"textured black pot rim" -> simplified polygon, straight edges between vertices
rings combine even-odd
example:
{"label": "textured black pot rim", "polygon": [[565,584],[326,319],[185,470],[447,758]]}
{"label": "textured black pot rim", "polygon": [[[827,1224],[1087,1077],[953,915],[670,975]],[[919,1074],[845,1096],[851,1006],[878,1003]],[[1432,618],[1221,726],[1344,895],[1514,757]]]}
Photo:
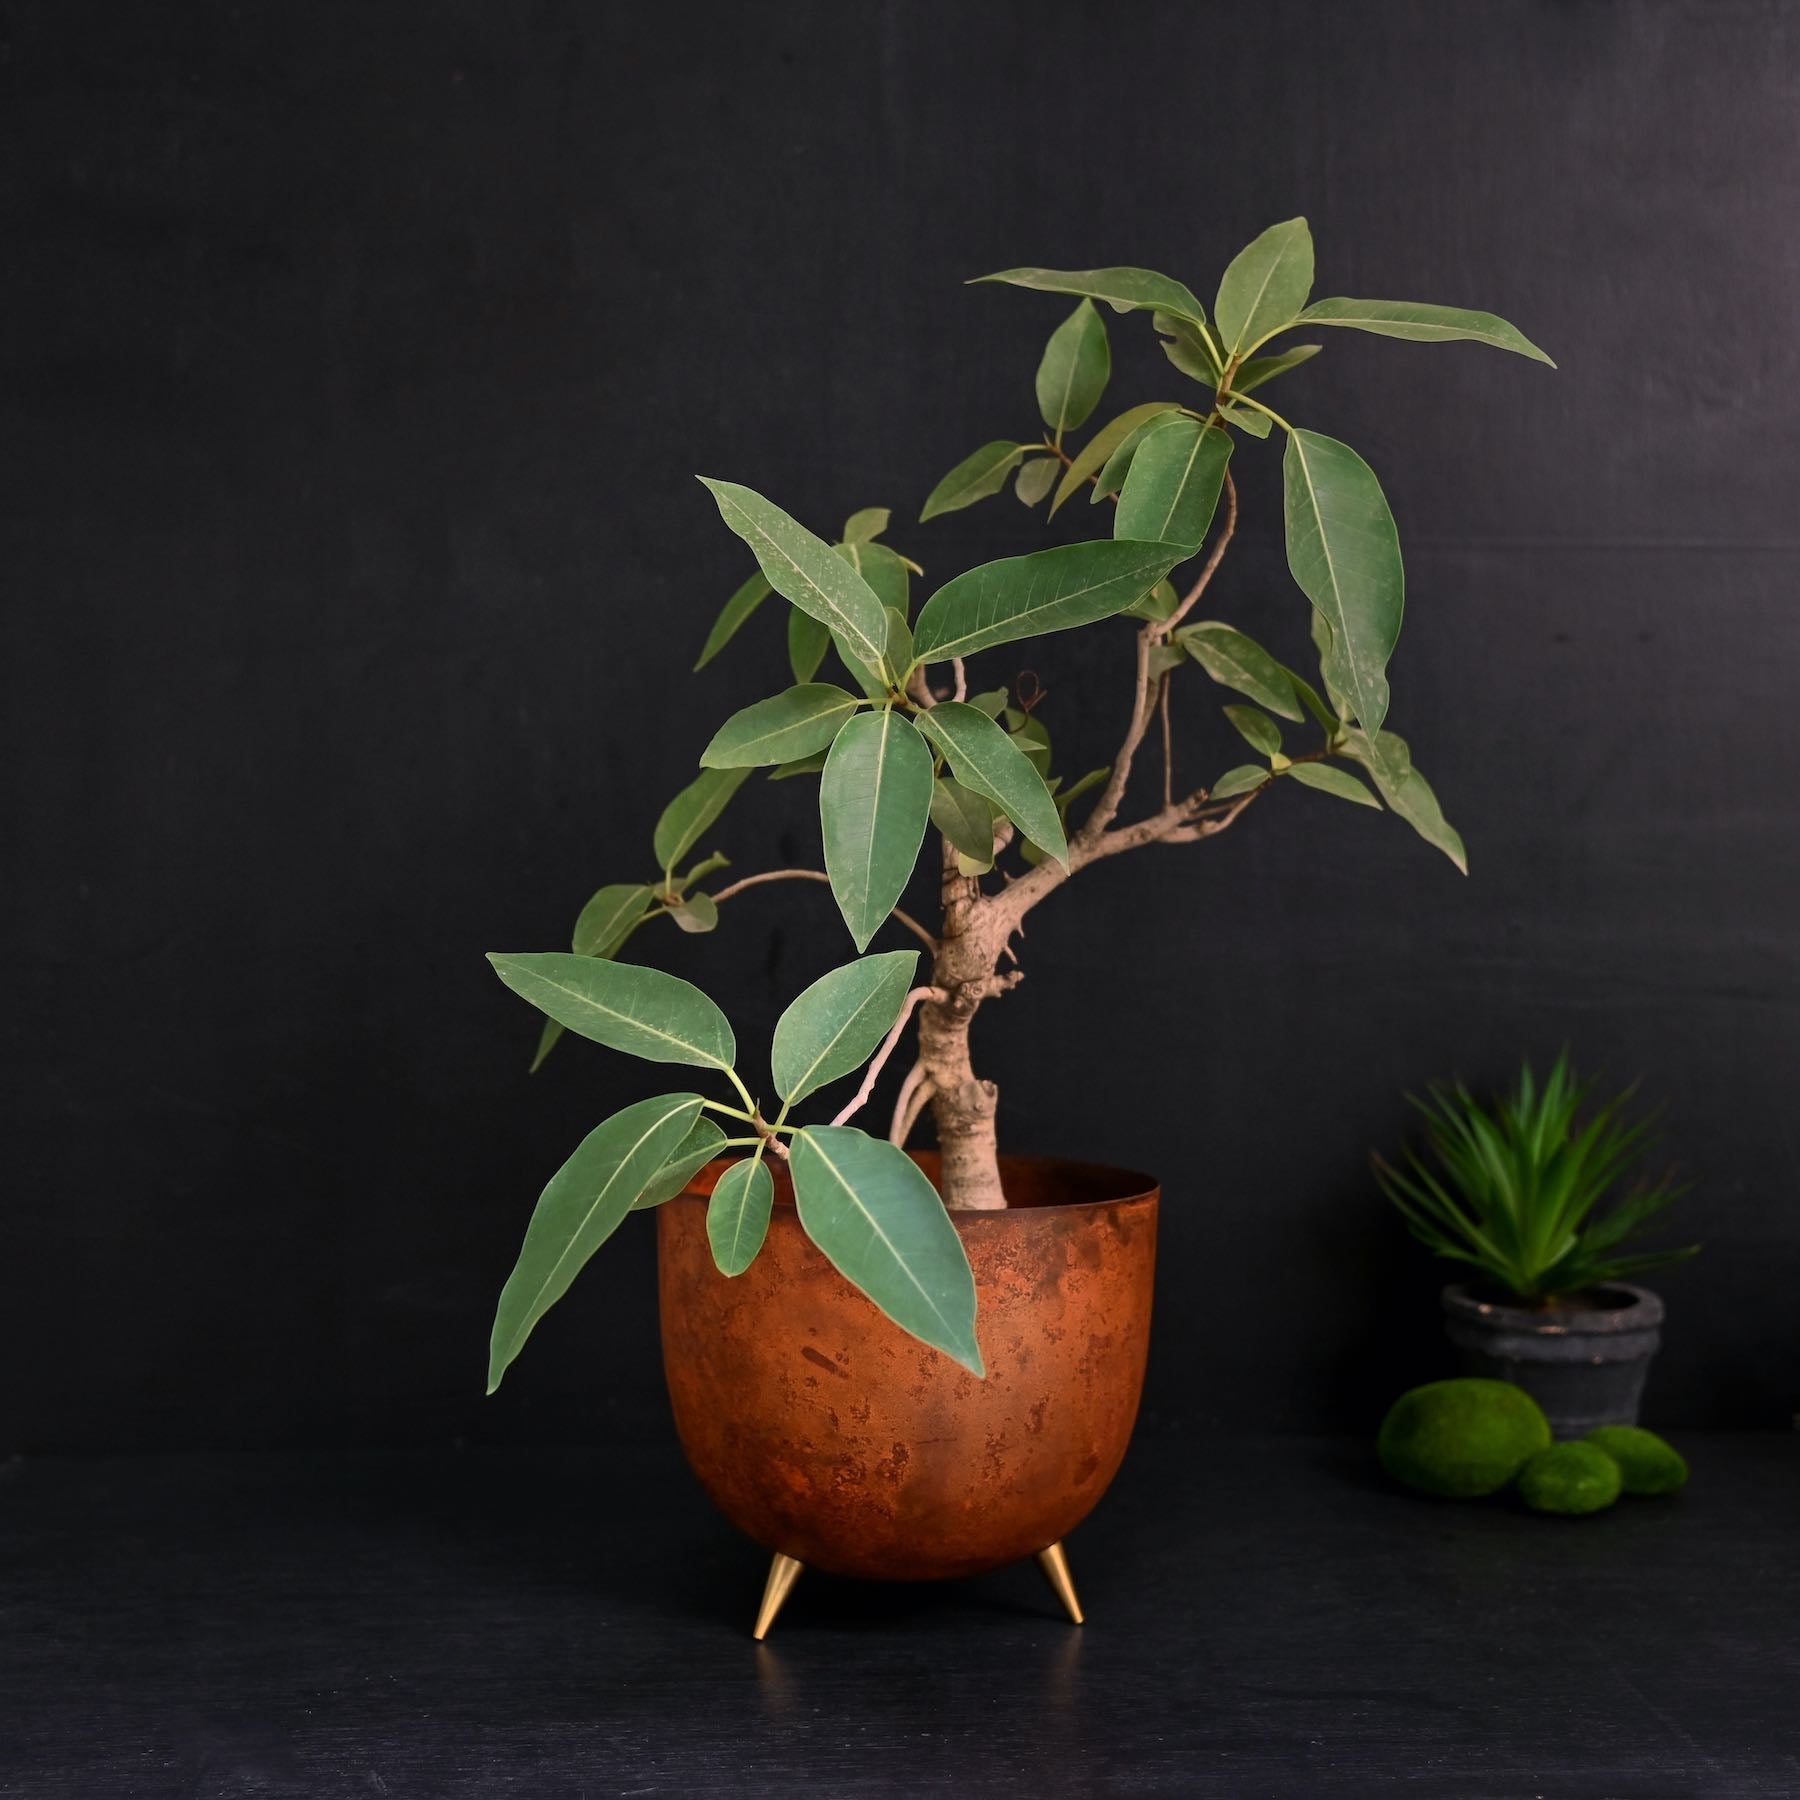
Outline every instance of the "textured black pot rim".
{"label": "textured black pot rim", "polygon": [[1541,1310],[1481,1300],[1463,1283],[1446,1284],[1441,1295],[1444,1312],[1452,1318],[1485,1325],[1493,1329],[1525,1332],[1548,1337],[1625,1335],[1660,1327],[1664,1318],[1664,1304],[1656,1292],[1629,1282],[1607,1282],[1605,1290],[1629,1295],[1629,1304],[1616,1307],[1563,1307],[1553,1310]]}

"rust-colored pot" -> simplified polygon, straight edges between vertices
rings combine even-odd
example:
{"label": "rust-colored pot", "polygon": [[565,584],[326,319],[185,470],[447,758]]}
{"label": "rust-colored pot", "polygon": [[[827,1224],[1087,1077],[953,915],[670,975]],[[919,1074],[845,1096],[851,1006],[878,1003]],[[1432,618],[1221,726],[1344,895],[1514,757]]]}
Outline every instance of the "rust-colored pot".
{"label": "rust-colored pot", "polygon": [[[985,1381],[900,1330],[839,1274],[803,1233],[782,1170],[766,1245],[746,1274],[727,1279],[714,1266],[705,1231],[706,1198],[727,1161],[710,1164],[684,1194],[658,1208],[660,1309],[665,1369],[679,1436],[690,1464],[719,1507],[756,1542],[816,1568],[874,1579],[926,1579],[969,1575],[1019,1560],[1059,1541],[1088,1515],[1120,1467],[1139,1405],[1151,1317],[1159,1190],[1148,1178],[1109,1168],[1036,1158],[1001,1158],[1007,1210],[951,1213],[974,1271]],[[937,1157],[920,1152],[914,1159],[935,1180]]]}

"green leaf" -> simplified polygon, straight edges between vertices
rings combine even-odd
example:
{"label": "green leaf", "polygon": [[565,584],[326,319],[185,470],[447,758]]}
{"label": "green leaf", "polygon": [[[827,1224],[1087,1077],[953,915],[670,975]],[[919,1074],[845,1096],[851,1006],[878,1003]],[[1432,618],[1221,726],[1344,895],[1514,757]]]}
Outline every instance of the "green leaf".
{"label": "green leaf", "polygon": [[1178,544],[1191,551],[1199,547],[1211,525],[1234,442],[1223,428],[1182,415],[1176,415],[1146,436],[1132,460],[1118,506],[1114,529],[1115,538]]}
{"label": "green leaf", "polygon": [[674,797],[660,816],[653,837],[653,851],[659,866],[667,871],[683,860],[722,812],[749,773],[747,769],[707,770]]}
{"label": "green leaf", "polygon": [[1468,870],[1466,851],[1461,835],[1446,821],[1434,791],[1412,764],[1409,747],[1397,734],[1383,730],[1373,740],[1363,731],[1348,732],[1344,751],[1367,767],[1376,787],[1392,811],[1407,821],[1426,842],[1441,850],[1466,877]]}
{"label": "green leaf", "polygon": [[524,999],[578,1034],[644,1060],[730,1069],[735,1060],[735,1041],[728,1021],[718,1007],[694,985],[654,968],[562,953],[516,954],[491,953],[489,959],[501,979]]}
{"label": "green leaf", "polygon": [[994,858],[995,813],[991,804],[984,796],[964,787],[952,777],[942,776],[934,784],[930,813],[931,822],[956,849],[964,861],[982,872],[992,867]]}
{"label": "green leaf", "polygon": [[889,644],[888,655],[891,669],[897,680],[913,664],[913,637],[904,611],[897,607],[891,606],[886,609],[889,623]]}
{"label": "green leaf", "polygon": [[1126,610],[1126,615],[1161,622],[1171,617],[1180,604],[1180,596],[1172,584],[1166,579],[1157,584],[1150,592]]}
{"label": "green leaf", "polygon": [[975,1332],[976,1295],[973,1276],[959,1236],[931,1184],[902,1150],[851,1127],[804,1128],[793,1138],[790,1163],[801,1226],[834,1267],[904,1331],[947,1354],[981,1377],[985,1372]]}
{"label": "green leaf", "polygon": [[772,781],[787,780],[795,777],[822,772],[828,753],[821,752],[814,755],[783,764],[770,771],[768,779]]}
{"label": "green leaf", "polygon": [[944,702],[917,715],[916,726],[944,755],[960,784],[991,801],[1034,843],[1066,866],[1068,851],[1060,815],[1042,774],[999,725],[978,709],[965,703]]}
{"label": "green leaf", "polygon": [[1075,782],[1057,793],[1056,802],[1059,812],[1066,818],[1069,807],[1078,798],[1107,780],[1111,773],[1111,765],[1106,765],[1090,770]]}
{"label": "green leaf", "polygon": [[760,494],[737,484],[701,477],[702,482],[712,492],[725,523],[748,543],[772,586],[803,611],[825,623],[869,663],[879,667],[885,642],[885,619],[880,601],[856,572],[825,543]]}
{"label": "green leaf", "polygon": [[1152,271],[1129,267],[1112,267],[1082,271],[1067,271],[1026,266],[976,278],[976,282],[1000,282],[1048,292],[1085,296],[1104,301],[1120,313],[1136,310],[1158,310],[1202,324],[1206,318],[1200,302],[1185,285]]}
{"label": "green leaf", "polygon": [[704,934],[716,929],[719,919],[717,904],[711,896],[702,892],[687,896],[669,909],[669,915],[680,930],[690,934]]}
{"label": "green leaf", "polygon": [[862,701],[840,688],[823,682],[796,686],[737,712],[719,729],[700,758],[704,767],[735,768],[771,765],[793,760],[827,748],[847,719],[862,706]]}
{"label": "green leaf", "polygon": [[747,579],[727,600],[710,631],[694,669],[698,671],[714,659],[773,590],[766,578],[760,572]]}
{"label": "green leaf", "polygon": [[1050,517],[1089,479],[1096,476],[1123,442],[1148,421],[1162,414],[1179,411],[1178,402],[1150,402],[1130,408],[1097,430],[1082,449],[1073,458],[1058,486],[1050,508]]}
{"label": "green leaf", "polygon": [[891,519],[891,510],[883,507],[860,509],[849,517],[843,529],[842,537],[845,542],[863,543],[872,541],[880,537],[887,529]]}
{"label": "green leaf", "polygon": [[1107,459],[1089,497],[1089,505],[1097,505],[1103,500],[1120,492],[1128,475],[1130,465],[1137,451],[1150,435],[1168,423],[1176,415],[1173,410],[1161,416],[1144,421],[1123,438]]}
{"label": "green leaf", "polygon": [[963,508],[1000,491],[1017,462],[1034,447],[1007,440],[997,440],[983,446],[952,469],[934,488],[922,508],[919,521],[924,522],[938,515]]}
{"label": "green leaf", "polygon": [[1036,375],[1036,393],[1042,419],[1059,440],[1064,431],[1078,428],[1092,413],[1110,376],[1110,347],[1104,323],[1089,299],[1084,298],[1050,337]]}
{"label": "green leaf", "polygon": [[1363,784],[1343,770],[1322,763],[1295,763],[1286,772],[1286,776],[1308,786],[1358,804],[1380,809],[1380,803]]}
{"label": "green leaf", "polygon": [[1555,368],[1553,360],[1504,319],[1490,313],[1421,303],[1354,299],[1335,297],[1317,301],[1300,313],[1298,322],[1348,327],[1380,335],[1416,341],[1475,341],[1521,354]]}
{"label": "green leaf", "polygon": [[626,1216],[633,1203],[687,1134],[703,1105],[699,1094],[672,1094],[630,1106],[594,1129],[546,1186],[537,1203],[516,1264],[501,1292],[491,1336],[488,1389],[492,1394],[539,1319],[561,1297],[586,1261]]}
{"label": "green leaf", "polygon": [[849,562],[887,609],[897,609],[904,615],[910,614],[910,570],[906,560],[887,545],[867,542],[846,542],[836,547],[837,554]]}
{"label": "green leaf", "polygon": [[706,1220],[709,1242],[717,1268],[729,1278],[739,1275],[750,1266],[766,1238],[773,1205],[773,1180],[767,1165],[758,1157],[735,1162],[721,1174],[710,1197]]}
{"label": "green leaf", "polygon": [[790,608],[788,618],[788,652],[790,667],[797,683],[804,684],[813,680],[832,642],[829,626],[796,608]]}
{"label": "green leaf", "polygon": [[586,903],[577,918],[572,932],[572,949],[576,954],[603,957],[613,955],[651,904],[653,890],[647,885],[614,884],[601,888]]}
{"label": "green leaf", "polygon": [[1248,360],[1233,375],[1231,389],[1234,393],[1244,394],[1285,372],[1309,360],[1320,351],[1321,345],[1304,344],[1292,347],[1280,353]]}
{"label": "green leaf", "polygon": [[1273,422],[1266,413],[1257,412],[1252,408],[1227,404],[1219,406],[1219,415],[1235,428],[1259,439],[1266,439],[1272,430]]}
{"label": "green leaf", "polygon": [[1328,690],[1341,709],[1346,709],[1371,733],[1378,730],[1389,704],[1385,667],[1400,631],[1404,602],[1404,572],[1395,524],[1377,479],[1365,461],[1347,445],[1312,431],[1292,431],[1284,460],[1284,492],[1287,556],[1291,572],[1331,634],[1322,662]]}
{"label": "green leaf", "polygon": [[1048,783],[1052,758],[1051,739],[1047,728],[1038,718],[1019,709],[1008,707],[1000,720],[1014,742]]}
{"label": "green leaf", "polygon": [[1162,348],[1169,361],[1181,372],[1210,389],[1216,387],[1222,372],[1207,337],[1190,321],[1158,311],[1153,318],[1154,329],[1162,336]]}
{"label": "green leaf", "polygon": [[967,703],[975,706],[992,718],[997,718],[1009,707],[1010,695],[1007,688],[1002,687],[969,696]]}
{"label": "green leaf", "polygon": [[1239,765],[1228,771],[1209,788],[1209,799],[1221,800],[1233,797],[1259,787],[1271,779],[1270,770],[1257,765]]}
{"label": "green leaf", "polygon": [[826,867],[834,894],[859,953],[863,950],[899,899],[912,872],[928,821],[933,779],[933,759],[922,738],[898,711],[886,709],[858,714],[840,732],[829,753],[821,779],[820,808]]}
{"label": "green leaf", "polygon": [[1215,316],[1228,354],[1242,351],[1295,320],[1305,305],[1312,286],[1314,254],[1306,219],[1295,218],[1267,228],[1233,259],[1222,278],[1215,304]]}
{"label": "green leaf", "polygon": [[730,866],[730,859],[723,854],[715,851],[690,866],[686,871],[672,874],[670,881],[671,890],[679,894],[707,875]]}
{"label": "green leaf", "polygon": [[1226,705],[1222,710],[1233,725],[1251,746],[1266,756],[1275,756],[1281,752],[1282,738],[1279,729],[1269,717],[1256,708],[1242,705]]}
{"label": "green leaf", "polygon": [[1049,492],[1061,464],[1056,457],[1046,456],[1027,461],[1021,465],[1015,481],[1015,495],[1026,506],[1035,506]]}
{"label": "green leaf", "polygon": [[895,1022],[911,986],[918,959],[916,950],[866,956],[829,972],[811,984],[786,1008],[776,1025],[772,1048],[772,1071],[777,1093],[789,1105],[860,1067],[872,1055]]}
{"label": "green leaf", "polygon": [[[1341,730],[1341,721],[1311,685],[1295,671],[1283,665],[1282,672],[1293,685],[1294,690],[1307,710],[1329,737]],[[1312,616],[1317,623],[1317,613]]]}
{"label": "green leaf", "polygon": [[1253,640],[1220,621],[1205,621],[1179,627],[1174,637],[1213,680],[1248,696],[1269,710],[1294,722],[1304,722],[1305,715],[1290,674]]}
{"label": "green leaf", "polygon": [[694,1175],[717,1155],[726,1141],[726,1133],[703,1114],[695,1122],[672,1156],[657,1172],[633,1204],[633,1210],[650,1210],[685,1191]]}
{"label": "green leaf", "polygon": [[544,1062],[564,1033],[564,1028],[555,1020],[546,1018],[541,1029],[537,1045],[528,1070],[528,1074],[535,1074]]}
{"label": "green leaf", "polygon": [[928,600],[915,626],[915,656],[922,662],[965,656],[991,646],[1088,624],[1121,612],[1157,583],[1184,554],[1180,546],[1115,540],[1098,540],[1059,547],[982,565],[950,581]]}

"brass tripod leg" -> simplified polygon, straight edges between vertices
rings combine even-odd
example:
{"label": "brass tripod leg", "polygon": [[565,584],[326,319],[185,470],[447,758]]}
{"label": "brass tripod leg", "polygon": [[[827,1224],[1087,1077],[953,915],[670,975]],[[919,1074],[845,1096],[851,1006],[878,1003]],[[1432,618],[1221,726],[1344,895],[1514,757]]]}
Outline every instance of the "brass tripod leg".
{"label": "brass tripod leg", "polygon": [[752,1635],[756,1641],[764,1641],[805,1565],[798,1560],[778,1552],[773,1557]]}
{"label": "brass tripod leg", "polygon": [[1079,1625],[1085,1621],[1072,1579],[1066,1554],[1062,1544],[1059,1540],[1037,1553],[1037,1561],[1072,1622]]}

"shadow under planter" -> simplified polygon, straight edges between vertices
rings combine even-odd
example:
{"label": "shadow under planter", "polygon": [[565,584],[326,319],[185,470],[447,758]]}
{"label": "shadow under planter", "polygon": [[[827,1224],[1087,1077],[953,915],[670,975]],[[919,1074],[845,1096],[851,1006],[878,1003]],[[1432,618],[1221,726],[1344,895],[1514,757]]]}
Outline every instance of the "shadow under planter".
{"label": "shadow under planter", "polygon": [[[1073,1620],[1081,1616],[1060,1542],[1100,1500],[1121,1464],[1139,1407],[1151,1318],[1159,1191],[1147,1177],[1105,1167],[1034,1158],[1001,1158],[1006,1210],[950,1213],[973,1269],[985,1380],[901,1330],[843,1278],[803,1233],[783,1169],[765,1247],[745,1274],[727,1279],[714,1265],[705,1230],[706,1202],[726,1160],[702,1169],[686,1192],[658,1208],[659,1297],[665,1370],[679,1438],[692,1469],[727,1517],[775,1555],[760,1637],[804,1565],[865,1579],[920,1580],[974,1575],[1035,1554]],[[913,1160],[935,1181],[936,1154],[919,1152]]]}
{"label": "shadow under planter", "polygon": [[1598,1426],[1637,1423],[1648,1366],[1659,1345],[1664,1304],[1652,1290],[1625,1283],[1611,1283],[1582,1298],[1585,1303],[1533,1308],[1484,1300],[1460,1283],[1441,1290],[1447,1335],[1462,1354],[1465,1374],[1510,1382],[1528,1391],[1544,1409],[1557,1439],[1579,1437]]}

